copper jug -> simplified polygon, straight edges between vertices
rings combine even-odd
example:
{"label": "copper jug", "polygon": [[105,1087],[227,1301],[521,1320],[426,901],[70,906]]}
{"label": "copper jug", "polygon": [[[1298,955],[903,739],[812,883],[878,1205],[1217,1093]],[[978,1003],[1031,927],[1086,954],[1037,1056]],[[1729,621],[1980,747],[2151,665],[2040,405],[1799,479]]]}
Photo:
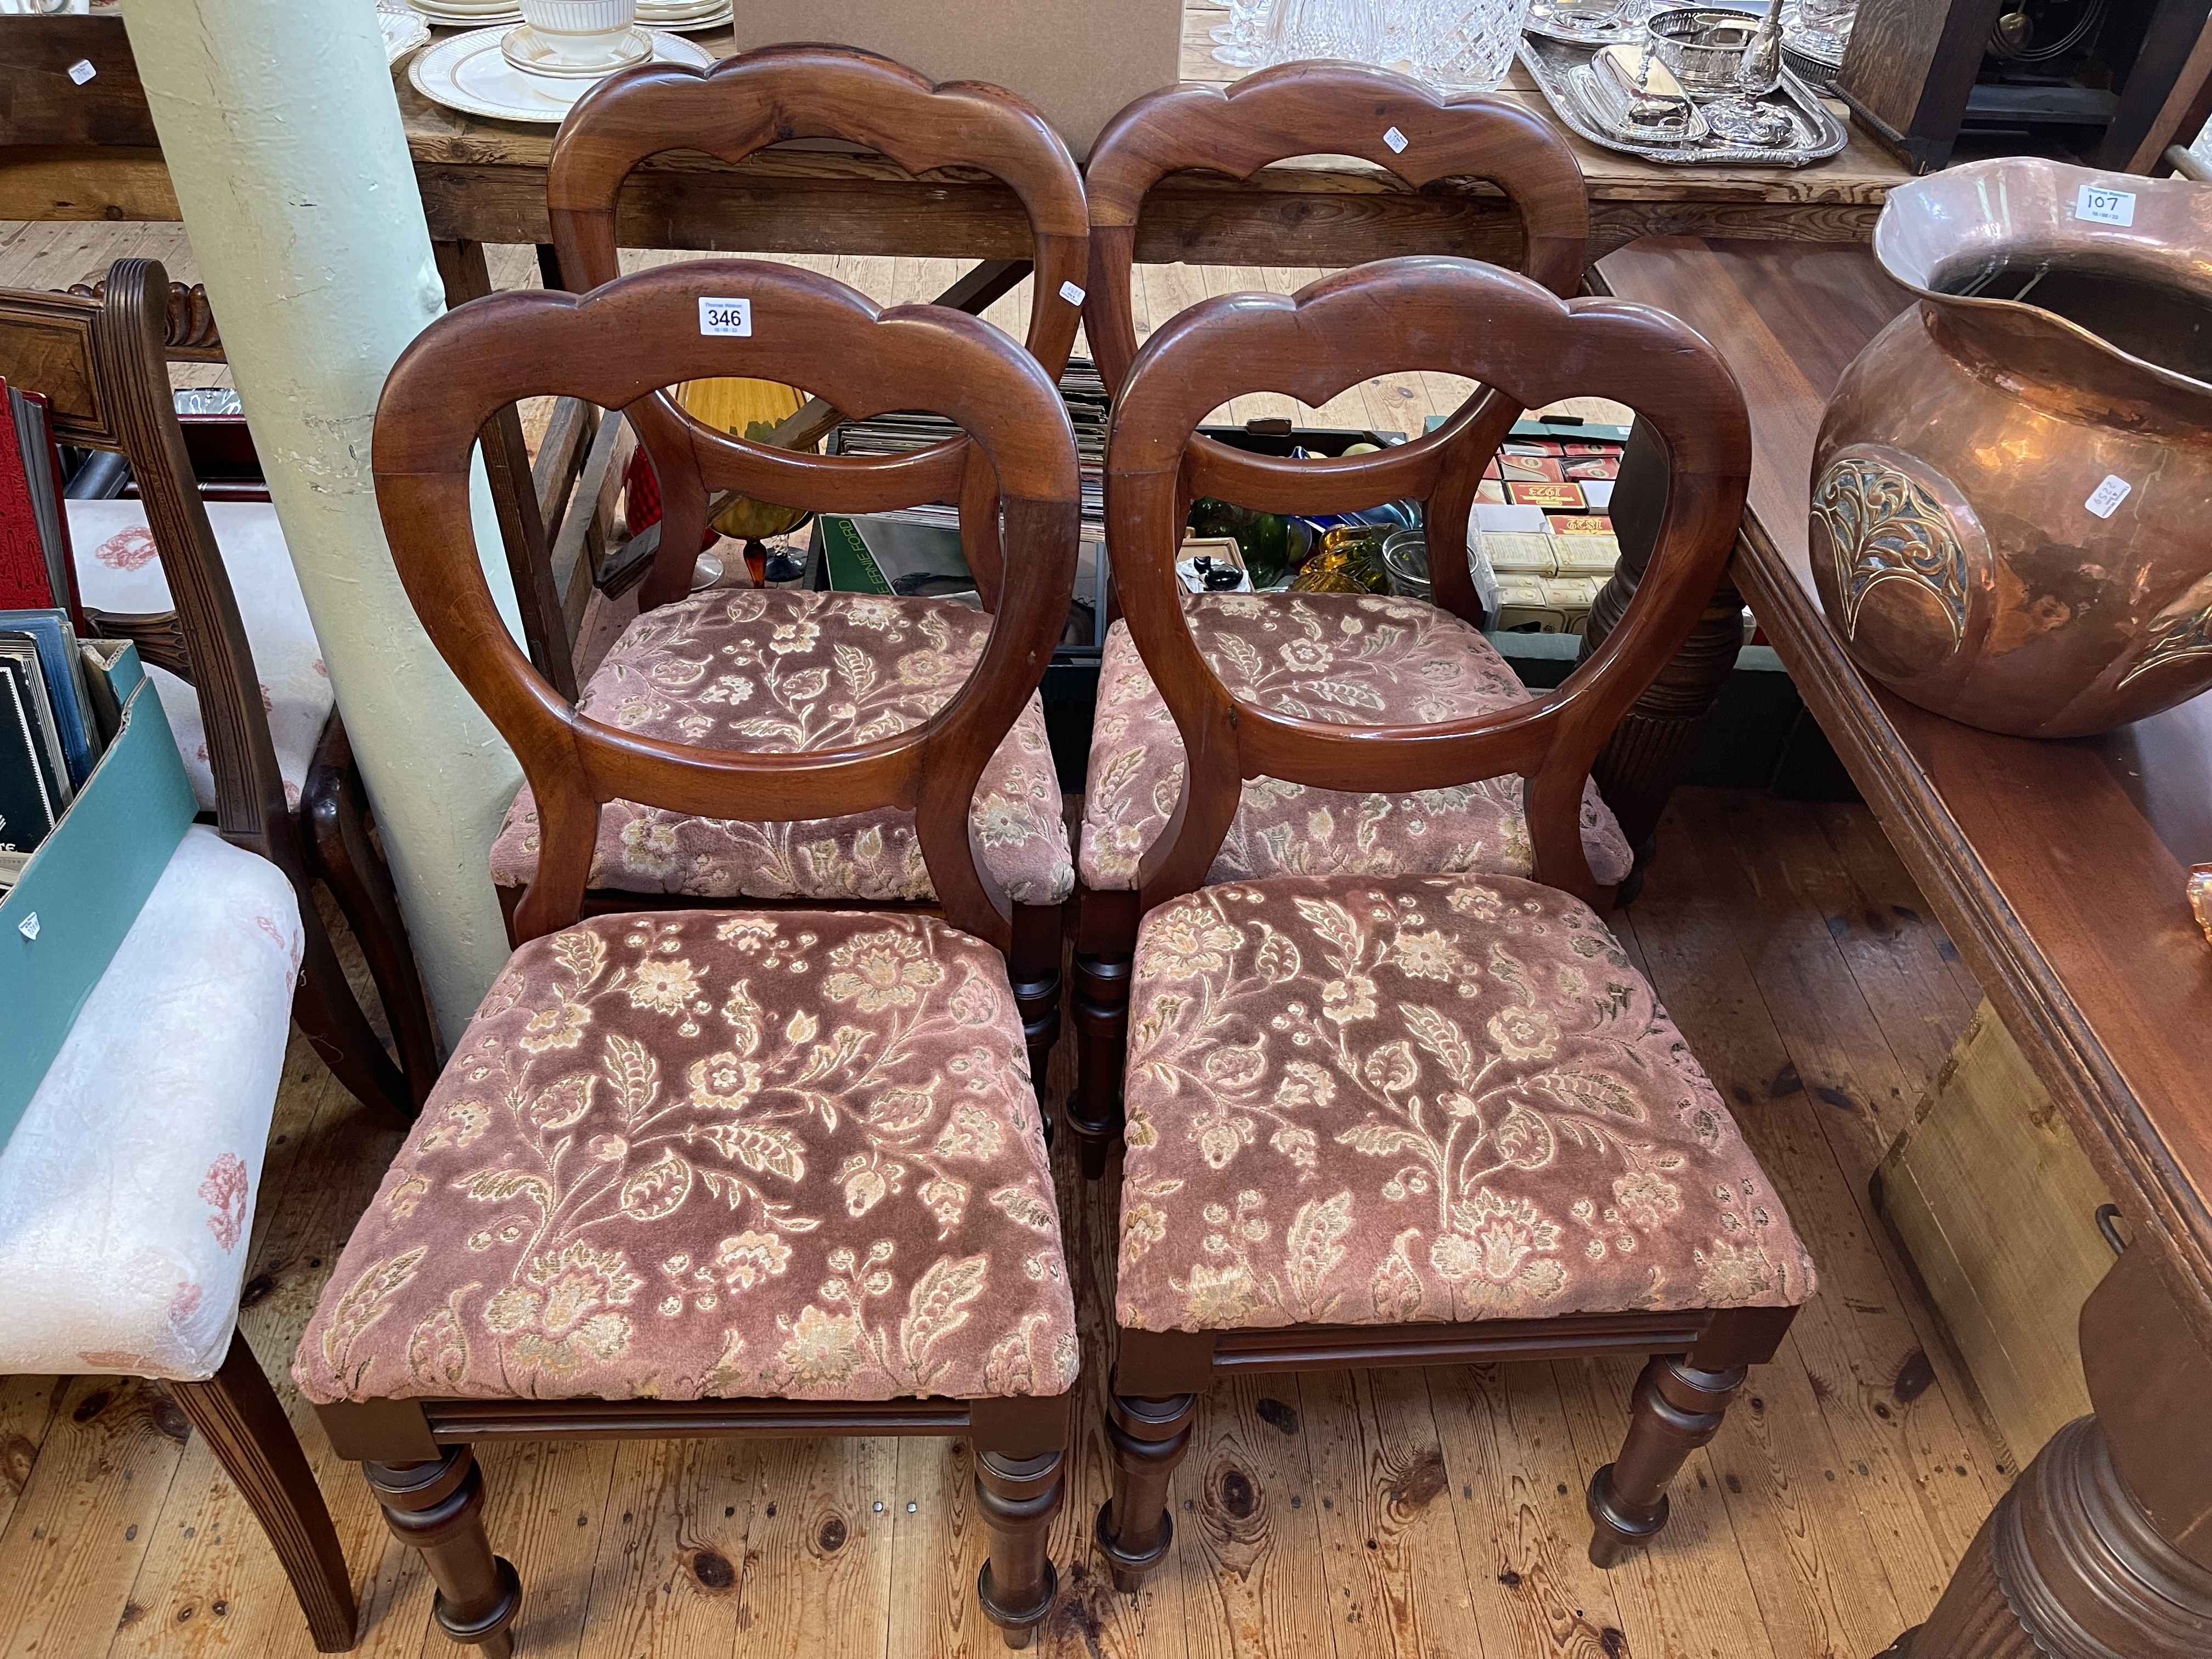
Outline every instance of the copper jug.
{"label": "copper jug", "polygon": [[1963,165],[1893,191],[1875,228],[1875,256],[1917,299],[1845,369],[1826,410],[1814,452],[1809,547],[1814,576],[1828,618],[1860,668],[1911,702],[1973,726],[2015,735],[2056,738],[2100,732],[2154,714],[2212,687],[2212,186],[2092,171],[2028,157]]}

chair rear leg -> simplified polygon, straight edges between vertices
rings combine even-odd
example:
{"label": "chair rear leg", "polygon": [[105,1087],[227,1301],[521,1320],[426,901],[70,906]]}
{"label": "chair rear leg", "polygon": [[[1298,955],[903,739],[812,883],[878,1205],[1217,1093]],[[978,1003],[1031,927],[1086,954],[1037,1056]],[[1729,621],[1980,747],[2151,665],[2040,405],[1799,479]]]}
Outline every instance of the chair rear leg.
{"label": "chair rear leg", "polygon": [[1121,1097],[1132,962],[1128,956],[1112,957],[1077,953],[1073,1006],[1078,1043],[1078,1076],[1066,1108],[1069,1124],[1078,1138],[1083,1175],[1092,1181],[1102,1178],[1122,1133]]}
{"label": "chair rear leg", "polygon": [[173,1395],[258,1518],[292,1585],[317,1650],[328,1653],[349,1651],[356,1644],[356,1608],[346,1563],[329,1512],[283,1406],[242,1334],[234,1330],[227,1358],[215,1376],[204,1381],[168,1383]]}
{"label": "chair rear leg", "polygon": [[301,812],[316,872],[327,882],[361,947],[386,1013],[409,1091],[417,1107],[427,1097],[440,1071],[435,1028],[388,868],[368,832],[364,801],[342,726],[334,715],[304,788]]}
{"label": "chair rear leg", "polygon": [[510,1627],[519,1612],[522,1590],[513,1564],[493,1553],[483,1523],[483,1480],[468,1445],[448,1446],[437,1460],[398,1465],[364,1462],[363,1472],[381,1503],[385,1520],[395,1538],[420,1552],[438,1588],[433,1616],[445,1634],[455,1643],[481,1647],[489,1659],[511,1659],[514,1645]]}
{"label": "chair rear leg", "polygon": [[1048,1072],[1051,1054],[1060,1035],[1062,994],[1063,906],[1016,903],[1012,909],[1012,944],[1007,963],[1010,980],[1022,1020],[1036,1091],[1049,1135],[1052,1118],[1049,1108]]}
{"label": "chair rear leg", "polygon": [[1592,1564],[1604,1570],[1618,1565],[1635,1548],[1650,1541],[1667,1524],[1669,1510],[1667,1487],[1691,1453],[1711,1441],[1723,1423],[1726,1409],[1748,1374],[1742,1365],[1718,1370],[1699,1370],[1684,1355],[1651,1357],[1635,1389],[1631,1423],[1619,1458],[1595,1472],[1587,1495],[1587,1506],[1595,1530],[1589,1553]]}
{"label": "chair rear leg", "polygon": [[300,907],[305,945],[302,975],[295,994],[293,1016],[320,1058],[348,1091],[365,1104],[386,1109],[410,1121],[416,1115],[416,1100],[408,1085],[358,1005],[310,891],[302,891]]}

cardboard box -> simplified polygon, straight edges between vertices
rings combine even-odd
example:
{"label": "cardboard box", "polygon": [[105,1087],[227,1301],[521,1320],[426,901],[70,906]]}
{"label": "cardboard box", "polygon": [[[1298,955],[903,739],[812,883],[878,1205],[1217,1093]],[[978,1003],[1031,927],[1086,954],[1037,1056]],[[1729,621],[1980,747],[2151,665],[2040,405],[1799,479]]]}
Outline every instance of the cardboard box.
{"label": "cardboard box", "polygon": [[95,641],[88,647],[106,662],[86,661],[87,674],[102,673],[122,709],[122,723],[58,823],[33,854],[17,883],[0,898],[0,1145],[4,1143],[39,1087],[83,1003],[104,973],[198,811],[170,726],[151,683],[145,679],[134,646]]}
{"label": "cardboard box", "polygon": [[1039,108],[1081,161],[1104,124],[1130,101],[1179,79],[1184,0],[849,0],[827,9],[817,0],[747,0],[738,7],[733,29],[738,48],[833,40],[892,58],[936,81],[975,80],[994,83],[1019,94]]}
{"label": "cardboard box", "polygon": [[1533,506],[1555,512],[1582,513],[1587,504],[1581,487],[1571,483],[1547,481],[1531,482],[1509,481],[1505,488],[1510,501],[1516,505]]}

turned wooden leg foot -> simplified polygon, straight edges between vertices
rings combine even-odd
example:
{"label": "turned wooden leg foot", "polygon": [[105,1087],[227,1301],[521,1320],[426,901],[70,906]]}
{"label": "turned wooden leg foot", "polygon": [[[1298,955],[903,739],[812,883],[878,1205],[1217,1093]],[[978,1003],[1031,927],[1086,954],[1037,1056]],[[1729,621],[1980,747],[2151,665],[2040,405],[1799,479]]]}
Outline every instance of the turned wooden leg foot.
{"label": "turned wooden leg foot", "polygon": [[975,1481],[979,1507],[990,1531],[990,1553],[978,1577],[978,1605],[999,1628],[1008,1648],[1027,1648],[1057,1599],[1057,1575],[1046,1553],[1050,1521],[1065,1499],[1064,1452],[1054,1450],[1025,1457],[1012,1457],[988,1449],[978,1449]]}
{"label": "turned wooden leg foot", "polygon": [[319,1651],[343,1652],[355,1645],[356,1610],[345,1560],[327,1508],[282,1405],[242,1335],[234,1331],[228,1354],[218,1372],[207,1381],[170,1383],[172,1395],[258,1518],[295,1593]]}
{"label": "turned wooden leg foot", "polygon": [[1165,1501],[1170,1477],[1188,1449],[1197,1400],[1194,1393],[1157,1399],[1115,1395],[1110,1399],[1107,1430],[1115,1461],[1113,1494],[1098,1513],[1094,1531],[1098,1547],[1109,1563],[1116,1589],[1133,1594],[1170,1552],[1174,1529]]}
{"label": "turned wooden leg foot", "polygon": [[1589,1559],[1601,1570],[1617,1565],[1633,1549],[1650,1541],[1667,1524],[1669,1506],[1666,1488],[1691,1452],[1709,1443],[1721,1426],[1728,1404],[1747,1375],[1742,1367],[1717,1371],[1697,1369],[1682,1356],[1654,1356],[1644,1368],[1635,1390],[1631,1424],[1619,1458],[1596,1471],[1587,1494],[1587,1507],[1595,1528]]}
{"label": "turned wooden leg foot", "polygon": [[1066,1107],[1069,1126],[1078,1137],[1082,1171],[1086,1179],[1102,1179],[1122,1132],[1121,1100],[1132,963],[1128,958],[1077,954],[1073,1005],[1078,1044],[1078,1077]]}
{"label": "turned wooden leg foot", "polygon": [[387,1525],[397,1539],[420,1552],[438,1588],[433,1615],[446,1635],[455,1643],[481,1647],[489,1659],[510,1659],[514,1648],[509,1629],[519,1611],[522,1591],[514,1565],[493,1553],[483,1523],[483,1482],[468,1446],[451,1446],[436,1460],[410,1464],[364,1463],[364,1473],[379,1498]]}
{"label": "turned wooden leg foot", "polygon": [[2000,1499],[1929,1619],[1889,1651],[1905,1659],[2197,1659],[2212,1650],[2212,1569],[2166,1539],[2123,1481],[2102,1424],[2088,1416],[2059,1431]]}

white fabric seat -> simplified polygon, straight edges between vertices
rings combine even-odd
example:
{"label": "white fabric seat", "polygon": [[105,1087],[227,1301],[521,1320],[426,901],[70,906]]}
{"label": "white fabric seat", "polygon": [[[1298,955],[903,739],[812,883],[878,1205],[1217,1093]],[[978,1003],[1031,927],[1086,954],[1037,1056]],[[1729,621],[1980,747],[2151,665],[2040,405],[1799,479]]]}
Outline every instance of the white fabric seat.
{"label": "white fabric seat", "polygon": [[[266,503],[211,502],[206,508],[252,654],[287,801],[296,807],[313,757],[335,702],[327,672],[275,510]],[[139,501],[70,501],[66,504],[81,597],[89,608],[121,614],[157,613],[173,609],[173,600]],[[215,810],[215,790],[197,690],[161,667],[148,665],[202,810]]]}
{"label": "white fabric seat", "polygon": [[277,867],[197,825],[188,830],[12,1134],[0,1148],[0,1283],[9,1286],[9,1317],[0,1326],[0,1373],[120,1373],[182,1380],[205,1380],[222,1364],[235,1326],[257,1190],[289,1032],[290,1005],[304,940],[294,890]]}

